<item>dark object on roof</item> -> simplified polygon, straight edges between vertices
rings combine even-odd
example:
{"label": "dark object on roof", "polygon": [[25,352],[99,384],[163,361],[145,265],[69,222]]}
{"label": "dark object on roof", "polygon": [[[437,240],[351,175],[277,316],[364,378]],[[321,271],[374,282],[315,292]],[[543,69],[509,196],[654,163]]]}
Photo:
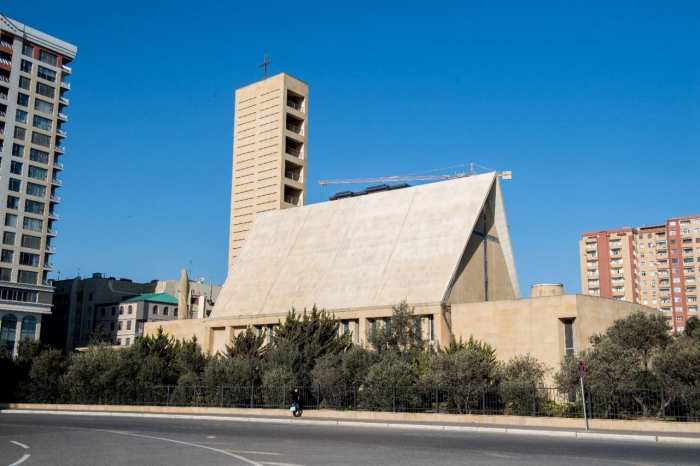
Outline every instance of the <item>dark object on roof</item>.
{"label": "dark object on roof", "polygon": [[339,192],[329,197],[329,200],[332,201],[371,194],[381,192],[392,190],[401,189],[411,187],[409,184],[405,183],[395,185],[391,186],[386,184],[376,185],[368,187],[361,191],[354,192],[350,191],[345,191]]}

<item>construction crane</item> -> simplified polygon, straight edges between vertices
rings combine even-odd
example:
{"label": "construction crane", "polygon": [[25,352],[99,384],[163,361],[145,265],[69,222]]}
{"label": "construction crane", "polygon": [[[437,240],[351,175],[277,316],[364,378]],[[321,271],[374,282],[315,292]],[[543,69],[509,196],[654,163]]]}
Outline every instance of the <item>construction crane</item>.
{"label": "construction crane", "polygon": [[[496,172],[498,176],[505,180],[512,179],[512,171],[497,172],[495,170],[472,163],[468,163],[449,167],[419,172],[411,174],[395,176],[370,178],[343,179],[329,180],[322,180],[317,183],[322,186],[333,184],[356,184],[365,183],[388,182],[417,181],[439,181],[472,176],[478,174],[476,168],[480,168],[488,172]],[[447,169],[469,166],[470,168],[468,172],[456,173],[452,175],[425,175],[425,173],[448,170]]]}

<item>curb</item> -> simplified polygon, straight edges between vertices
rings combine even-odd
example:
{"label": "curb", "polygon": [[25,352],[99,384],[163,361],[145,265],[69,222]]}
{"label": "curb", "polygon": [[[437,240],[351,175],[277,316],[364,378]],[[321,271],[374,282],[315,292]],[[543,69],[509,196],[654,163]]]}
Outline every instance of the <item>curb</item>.
{"label": "curb", "polygon": [[269,418],[193,415],[142,413],[105,412],[76,411],[28,410],[22,409],[0,409],[0,414],[38,414],[84,416],[152,418],[167,419],[192,419],[237,422],[245,422],[292,425],[329,426],[358,428],[404,429],[455,432],[471,432],[570,438],[621,441],[634,441],[654,443],[664,443],[691,444],[700,445],[700,438],[659,436],[651,435],[612,434],[570,431],[555,431],[513,428],[480,427],[445,425],[437,425],[394,423],[381,423],[354,421],[301,420]]}

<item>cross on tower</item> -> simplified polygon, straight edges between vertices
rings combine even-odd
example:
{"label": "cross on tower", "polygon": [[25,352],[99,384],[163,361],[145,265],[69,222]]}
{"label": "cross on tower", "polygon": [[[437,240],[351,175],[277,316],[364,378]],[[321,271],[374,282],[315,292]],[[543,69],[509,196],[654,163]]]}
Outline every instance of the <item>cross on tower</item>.
{"label": "cross on tower", "polygon": [[267,66],[273,62],[272,60],[268,60],[267,58],[267,54],[265,52],[263,63],[258,66],[261,67],[264,69],[264,77],[266,80],[267,72]]}

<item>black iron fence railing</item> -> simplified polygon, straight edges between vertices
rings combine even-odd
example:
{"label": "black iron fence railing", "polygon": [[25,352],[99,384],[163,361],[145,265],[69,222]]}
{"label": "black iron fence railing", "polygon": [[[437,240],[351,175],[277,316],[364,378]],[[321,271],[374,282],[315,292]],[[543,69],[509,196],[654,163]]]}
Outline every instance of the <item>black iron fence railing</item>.
{"label": "black iron fence railing", "polygon": [[656,419],[670,421],[700,421],[700,390],[684,389],[627,389],[588,387],[584,401],[579,387],[565,388],[540,387],[503,384],[497,387],[468,386],[452,387],[403,386],[250,386],[181,386],[177,385],[144,387],[126,386],[99,390],[91,389],[62,393],[54,387],[30,386],[15,398],[16,402],[41,403],[207,407],[288,409],[292,402],[293,390],[297,388],[303,409],[308,410],[315,409],[431,413],[506,415],[545,417],[583,417],[582,401],[586,403],[588,417],[592,419]]}

